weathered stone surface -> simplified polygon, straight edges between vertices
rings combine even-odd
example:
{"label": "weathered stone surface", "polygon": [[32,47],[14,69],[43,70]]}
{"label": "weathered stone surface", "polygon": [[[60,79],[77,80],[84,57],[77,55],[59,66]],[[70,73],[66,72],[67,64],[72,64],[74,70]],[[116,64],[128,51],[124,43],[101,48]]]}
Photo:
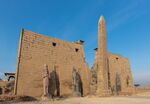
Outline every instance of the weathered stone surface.
{"label": "weathered stone surface", "polygon": [[97,62],[97,84],[98,84],[96,93],[97,93],[98,96],[107,96],[109,95],[108,80],[108,73],[107,60],[107,56],[106,41],[106,24],[103,16],[101,16],[98,23],[98,43],[97,58],[98,56],[97,60],[98,64]]}
{"label": "weathered stone surface", "polygon": [[[132,94],[134,91],[133,79],[132,76],[128,59],[124,57],[107,51],[106,38],[106,24],[103,16],[99,18],[98,27],[98,48],[95,49],[95,57],[93,66],[91,70],[90,69],[85,61],[84,55],[83,46],[84,41],[80,40],[75,42],[69,42],[47,36],[26,30],[22,30],[19,44],[18,53],[17,67],[15,79],[15,94],[20,95],[26,95],[36,97],[41,97],[43,94],[43,88],[45,85],[44,94],[47,94],[47,89],[46,84],[47,80],[43,80],[41,74],[44,63],[48,65],[49,79],[49,85],[48,89],[51,96],[73,96],[74,94],[78,96],[84,96],[90,93],[94,95],[103,96],[113,95],[120,94]],[[82,84],[82,89],[81,87]]]}
{"label": "weathered stone surface", "polygon": [[[134,86],[133,79],[131,71],[129,62],[127,58],[113,53],[107,52],[107,58],[108,56],[107,60],[108,64],[107,63],[108,71],[108,87],[111,91],[112,96],[113,95],[116,95],[117,93],[116,86],[117,88],[116,83],[117,83],[116,80],[116,75],[117,73],[120,77],[121,90],[120,92],[119,90],[119,94],[131,94],[135,92]],[[95,58],[93,66],[93,70],[97,70],[97,65],[98,63],[97,58],[98,60],[97,54],[97,50],[95,53]],[[96,86],[101,86],[97,84],[95,85],[94,85],[91,87]],[[97,75],[98,77],[98,74]]]}
{"label": "weathered stone surface", "polygon": [[73,91],[72,86],[72,71],[74,66],[77,69],[81,76],[81,78],[83,85],[83,95],[87,95],[89,92],[89,80],[88,76],[89,72],[89,69],[84,59],[83,45],[77,43],[69,42],[54,38],[46,36],[33,32],[26,30],[22,29],[21,36],[19,44],[18,59],[16,75],[15,92],[15,94],[20,95],[26,95],[36,97],[41,97],[43,94],[43,83],[42,74],[43,65],[47,63],[49,72],[50,73],[54,70],[54,66],[59,79],[60,85],[59,91],[60,89],[60,96],[72,96]]}
{"label": "weathered stone surface", "polygon": [[[116,89],[115,83],[116,85],[116,76],[117,72],[120,77],[121,89],[120,93],[123,94],[130,94],[134,93],[134,85],[131,71],[129,62],[128,58],[115,54],[111,53],[107,53],[108,57],[109,68],[110,78],[111,87],[113,87],[113,85]],[[127,80],[128,78],[128,82]]]}
{"label": "weathered stone surface", "polygon": [[[103,16],[101,16],[98,23],[98,48],[95,49],[95,55],[93,67],[92,76],[94,75],[98,76],[97,77],[97,79],[93,80],[92,81],[90,86],[91,90],[92,93],[96,91],[97,95],[100,96],[104,96],[120,94],[130,94],[134,93],[134,87],[133,80],[132,76],[128,59],[119,55],[111,53],[107,51],[106,40],[106,24]],[[97,80],[97,83],[93,82],[96,80]],[[92,78],[94,77],[90,77]],[[96,71],[96,74],[95,73]]]}

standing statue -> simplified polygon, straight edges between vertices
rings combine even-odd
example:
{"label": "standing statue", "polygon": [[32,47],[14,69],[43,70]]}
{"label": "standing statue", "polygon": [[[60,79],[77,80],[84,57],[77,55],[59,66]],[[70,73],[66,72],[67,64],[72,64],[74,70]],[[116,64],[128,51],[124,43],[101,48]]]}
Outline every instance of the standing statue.
{"label": "standing statue", "polygon": [[82,83],[80,75],[76,70],[77,69],[73,69],[72,75],[73,83],[73,92],[75,96],[82,96],[83,91],[82,87]]}
{"label": "standing statue", "polygon": [[50,71],[49,80],[50,84],[49,89],[50,97],[53,98],[56,96],[56,71],[54,70],[53,69],[51,73]]}
{"label": "standing statue", "polygon": [[127,76],[126,81],[127,87],[129,87],[129,79],[130,81],[129,76]]}
{"label": "standing statue", "polygon": [[90,83],[90,88],[91,86],[90,91],[90,92],[93,96],[96,92],[97,88],[97,72],[94,68],[91,72],[92,72]]}
{"label": "standing statue", "polygon": [[76,69],[73,68],[72,74],[73,84],[73,94],[76,90]]}
{"label": "standing statue", "polygon": [[60,91],[59,87],[60,89],[59,85],[60,87],[59,78],[57,74],[56,67],[57,66],[54,66],[54,70],[53,68],[49,75],[49,83],[50,81],[49,89],[49,93],[51,98],[58,97],[60,95]]}
{"label": "standing statue", "polygon": [[43,82],[43,96],[45,97],[49,97],[49,73],[47,64],[44,64],[43,73],[42,72]]}
{"label": "standing statue", "polygon": [[121,85],[120,76],[117,72],[116,74],[116,92],[118,95],[120,91],[121,93]]}
{"label": "standing statue", "polygon": [[81,78],[79,72],[77,72],[76,75],[76,84],[77,88],[76,86],[77,96],[82,96],[83,91],[82,87],[82,83]]}

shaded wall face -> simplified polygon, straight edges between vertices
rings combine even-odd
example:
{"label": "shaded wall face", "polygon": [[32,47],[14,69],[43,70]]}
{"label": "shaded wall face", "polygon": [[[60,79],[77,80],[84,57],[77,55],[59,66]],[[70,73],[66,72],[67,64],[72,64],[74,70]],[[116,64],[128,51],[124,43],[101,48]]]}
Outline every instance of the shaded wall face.
{"label": "shaded wall face", "polygon": [[21,50],[19,51],[20,57],[21,58],[17,59],[21,61],[18,64],[16,83],[15,89],[17,95],[27,95],[31,96],[38,97],[42,96],[43,92],[42,71],[44,67],[43,65],[46,64],[48,65],[48,69],[50,73],[54,69],[54,65],[56,67],[56,71],[58,75],[60,84],[60,95],[72,95],[72,73],[73,67],[77,69],[79,72],[81,76],[81,78],[83,82],[83,94],[86,95],[89,91],[88,72],[88,68],[84,61],[84,55],[82,45],[65,41],[64,41],[54,38],[44,36],[30,31],[24,30],[22,33],[22,38],[20,44],[20,48]]}
{"label": "shaded wall face", "polygon": [[133,93],[134,91],[133,84],[133,80],[130,67],[128,60],[128,59],[117,55],[111,54],[109,54],[108,57],[109,66],[110,80],[111,89],[117,91],[117,85],[119,88],[119,83],[121,88],[122,89],[118,89],[120,93],[126,94],[127,93]]}

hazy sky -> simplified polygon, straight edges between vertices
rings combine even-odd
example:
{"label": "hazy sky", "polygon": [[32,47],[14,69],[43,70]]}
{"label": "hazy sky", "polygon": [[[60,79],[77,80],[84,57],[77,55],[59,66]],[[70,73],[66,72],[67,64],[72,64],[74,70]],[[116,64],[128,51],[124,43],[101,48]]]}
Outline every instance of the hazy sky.
{"label": "hazy sky", "polygon": [[93,61],[94,57],[94,51],[93,49],[97,47],[97,30],[98,20],[101,15],[105,16],[107,27],[107,47],[109,51],[120,54],[129,58],[133,75],[135,82],[139,83],[150,84],[150,22],[150,0],[0,0],[0,73],[7,72],[15,72],[16,68],[16,61],[18,48],[18,44],[21,28],[29,29],[29,30],[58,38],[65,40],[71,41],[75,41],[81,39],[85,41],[84,47],[86,59],[89,65],[92,66]]}

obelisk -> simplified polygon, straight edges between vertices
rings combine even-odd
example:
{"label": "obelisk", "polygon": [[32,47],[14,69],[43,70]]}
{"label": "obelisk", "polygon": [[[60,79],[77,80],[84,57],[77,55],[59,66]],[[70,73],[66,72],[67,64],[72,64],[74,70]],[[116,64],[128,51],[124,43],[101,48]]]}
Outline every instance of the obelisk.
{"label": "obelisk", "polygon": [[106,24],[103,16],[101,16],[98,22],[98,54],[97,52],[98,56],[98,63],[97,78],[97,89],[96,94],[99,96],[107,96],[109,94],[108,83],[108,76],[107,61],[107,54],[106,39]]}

